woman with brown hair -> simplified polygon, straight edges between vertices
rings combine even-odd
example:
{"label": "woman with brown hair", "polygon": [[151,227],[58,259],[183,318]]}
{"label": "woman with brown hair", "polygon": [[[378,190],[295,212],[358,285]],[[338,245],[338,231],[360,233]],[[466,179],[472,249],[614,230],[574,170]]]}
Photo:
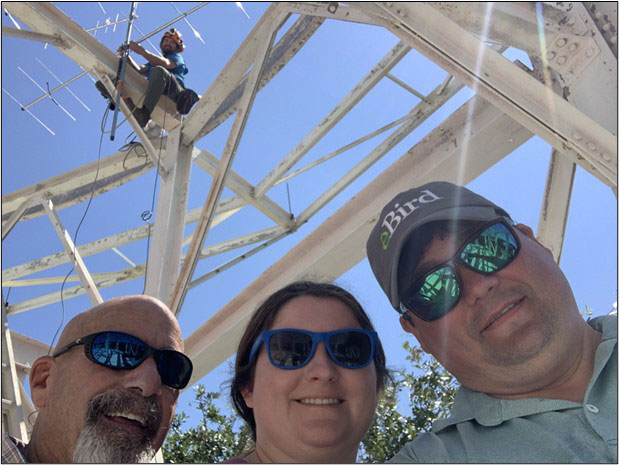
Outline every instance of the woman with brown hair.
{"label": "woman with brown hair", "polygon": [[256,446],[246,456],[231,459],[226,463],[290,463],[294,462],[331,463],[350,463],[355,461],[360,442],[372,422],[377,403],[377,398],[388,377],[383,349],[370,320],[358,301],[347,291],[333,284],[302,281],[290,284],[271,295],[254,313],[240,341],[235,364],[235,373],[231,386],[231,395],[236,410],[252,429]]}

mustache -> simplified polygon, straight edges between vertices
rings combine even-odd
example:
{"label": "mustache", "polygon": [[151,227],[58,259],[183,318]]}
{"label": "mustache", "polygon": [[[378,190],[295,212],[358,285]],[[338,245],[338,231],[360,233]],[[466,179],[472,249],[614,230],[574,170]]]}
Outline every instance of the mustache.
{"label": "mustache", "polygon": [[95,396],[91,399],[88,405],[86,422],[94,425],[98,422],[99,415],[110,415],[116,413],[132,414],[144,420],[142,424],[145,439],[152,440],[158,431],[162,416],[161,409],[154,395],[149,397],[144,397],[131,391],[106,391]]}

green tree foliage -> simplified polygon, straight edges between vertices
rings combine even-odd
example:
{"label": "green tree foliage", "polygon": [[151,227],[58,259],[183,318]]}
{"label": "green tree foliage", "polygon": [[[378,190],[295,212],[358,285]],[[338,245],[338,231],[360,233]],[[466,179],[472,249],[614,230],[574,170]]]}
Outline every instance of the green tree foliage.
{"label": "green tree foliage", "polygon": [[220,409],[213,402],[220,397],[220,393],[206,392],[203,385],[199,384],[194,387],[196,394],[196,401],[190,404],[196,406],[202,417],[198,425],[184,431],[180,430],[187,419],[187,415],[183,412],[175,415],[168,435],[163,445],[163,455],[165,463],[216,463],[241,454],[253,443],[250,428],[235,414],[226,415],[221,413]]}
{"label": "green tree foliage", "polygon": [[[403,346],[408,353],[406,358],[412,369],[394,372],[392,385],[386,387],[380,400],[374,421],[367,434],[362,439],[358,461],[366,463],[385,463],[407,443],[415,438],[420,432],[429,431],[433,422],[437,419],[448,415],[457,387],[455,380],[433,357],[428,357],[418,346],[412,346],[406,341]],[[398,400],[403,394],[408,395],[408,406],[405,410],[411,414],[403,415],[397,410]]]}
{"label": "green tree foliage", "polygon": [[[420,432],[429,431],[433,422],[440,417],[447,416],[452,404],[456,389],[455,380],[435,359],[426,355],[417,347],[405,342],[403,347],[407,352],[408,369],[393,373],[392,379],[380,398],[374,422],[362,440],[358,460],[367,463],[385,463],[409,441],[415,438]],[[188,416],[184,413],[176,414],[163,448],[164,461],[174,463],[217,463],[231,457],[241,455],[252,447],[251,431],[236,414],[223,415],[214,402],[221,394],[206,392],[203,385],[196,385],[196,401],[191,403],[200,411],[202,418],[197,426],[181,430]],[[408,405],[403,415],[397,408],[404,396],[408,396]]]}

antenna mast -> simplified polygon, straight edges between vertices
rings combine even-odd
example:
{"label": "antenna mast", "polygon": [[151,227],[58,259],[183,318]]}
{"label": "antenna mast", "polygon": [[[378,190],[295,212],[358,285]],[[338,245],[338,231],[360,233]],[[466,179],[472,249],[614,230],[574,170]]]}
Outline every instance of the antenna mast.
{"label": "antenna mast", "polygon": [[[135,18],[135,12],[138,2],[132,2],[131,9],[128,21],[128,26],[125,43],[122,48],[122,52],[119,64],[118,74],[117,75],[116,84],[123,81],[126,67],[126,63],[129,50],[128,48],[132,29],[133,21]],[[110,136],[110,140],[114,141],[117,122],[121,92],[117,92],[116,95],[115,108]]]}

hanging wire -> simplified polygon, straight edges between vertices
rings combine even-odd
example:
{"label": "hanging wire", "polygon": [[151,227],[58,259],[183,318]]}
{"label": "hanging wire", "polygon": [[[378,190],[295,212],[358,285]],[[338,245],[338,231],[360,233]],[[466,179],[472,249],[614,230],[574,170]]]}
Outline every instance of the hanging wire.
{"label": "hanging wire", "polygon": [[[102,146],[103,137],[105,133],[104,128],[110,108],[107,105],[103,115],[101,125],[101,134],[99,142],[98,152],[97,167],[95,177],[89,199],[86,207],[74,234],[73,241],[75,250],[77,250],[77,239],[79,231],[88,212],[93,199],[100,170],[100,166]],[[61,305],[62,310],[60,323],[49,346],[48,355],[49,356],[55,341],[63,325],[65,316],[64,295],[63,297],[64,287],[69,276],[75,268],[73,261],[73,265],[63,280],[60,291]]]}

